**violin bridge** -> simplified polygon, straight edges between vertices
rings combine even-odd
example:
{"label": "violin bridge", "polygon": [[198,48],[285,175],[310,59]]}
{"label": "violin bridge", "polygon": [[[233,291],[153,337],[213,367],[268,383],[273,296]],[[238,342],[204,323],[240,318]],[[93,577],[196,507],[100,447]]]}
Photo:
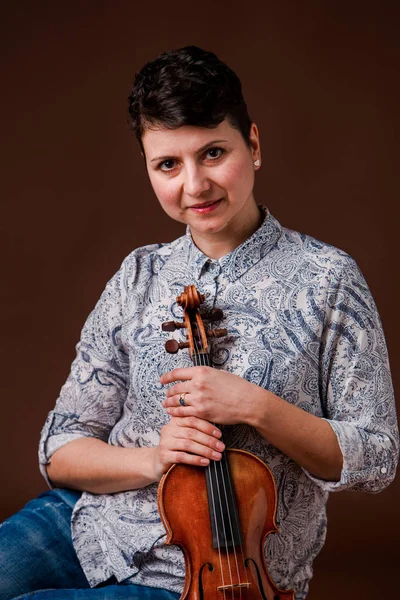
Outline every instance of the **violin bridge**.
{"label": "violin bridge", "polygon": [[219,586],[218,585],[217,590],[222,591],[235,589],[244,588],[249,588],[251,584],[249,583],[251,582],[244,582],[242,583],[233,584],[227,585]]}

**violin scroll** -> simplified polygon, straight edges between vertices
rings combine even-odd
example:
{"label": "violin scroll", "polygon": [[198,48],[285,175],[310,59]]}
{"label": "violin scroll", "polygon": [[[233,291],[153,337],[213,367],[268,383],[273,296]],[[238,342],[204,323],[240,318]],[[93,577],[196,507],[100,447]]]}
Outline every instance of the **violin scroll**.
{"label": "violin scroll", "polygon": [[201,303],[203,303],[205,299],[205,295],[198,292],[198,291],[194,285],[190,285],[185,287],[184,292],[180,293],[182,294],[176,298],[178,304],[187,310],[194,310],[199,308]]}
{"label": "violin scroll", "polygon": [[185,287],[184,291],[176,299],[178,304],[184,308],[184,319],[182,322],[176,321],[167,321],[162,324],[162,331],[170,332],[184,328],[187,330],[187,342],[179,342],[173,339],[168,340],[165,345],[166,351],[173,354],[177,353],[180,349],[189,348],[191,356],[204,354],[208,354],[209,350],[208,345],[208,338],[215,338],[222,337],[227,335],[227,329],[221,328],[212,330],[205,327],[204,320],[219,321],[223,319],[223,312],[219,309],[213,309],[210,313],[201,316],[199,310],[200,305],[205,301],[205,294],[200,294],[194,285],[190,285]]}

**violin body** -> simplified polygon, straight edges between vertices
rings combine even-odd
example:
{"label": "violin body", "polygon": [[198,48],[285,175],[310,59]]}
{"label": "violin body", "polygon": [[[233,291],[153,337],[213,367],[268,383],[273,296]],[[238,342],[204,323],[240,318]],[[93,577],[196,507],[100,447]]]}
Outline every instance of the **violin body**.
{"label": "violin body", "polygon": [[276,501],[276,492],[275,483],[268,467],[257,457],[245,451],[233,449],[226,451],[230,470],[232,483],[237,502],[243,544],[237,548],[222,549],[213,547],[205,473],[203,468],[184,465],[173,465],[163,477],[160,483],[158,498],[160,515],[167,533],[166,544],[177,544],[184,553],[186,572],[184,589],[180,600],[216,600],[220,599],[263,600],[294,600],[294,593],[282,591],[275,586],[266,569],[263,548],[267,536],[278,531],[275,523]]}

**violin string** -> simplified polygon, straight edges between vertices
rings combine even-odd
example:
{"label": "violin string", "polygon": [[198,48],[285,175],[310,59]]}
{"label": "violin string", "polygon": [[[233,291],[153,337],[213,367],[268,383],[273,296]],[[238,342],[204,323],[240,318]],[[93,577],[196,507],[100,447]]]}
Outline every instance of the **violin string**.
{"label": "violin string", "polygon": [[[215,471],[220,470],[224,494],[225,506],[227,511],[229,526],[232,542],[232,548],[234,556],[234,562],[236,567],[237,579],[238,583],[241,584],[239,570],[233,533],[232,524],[230,513],[230,509],[227,497],[222,464],[221,466],[221,462],[213,461],[213,467]],[[228,548],[225,524],[225,520],[226,519],[222,518],[222,522],[224,533],[226,550],[230,576],[233,587],[233,580],[230,562],[230,558]],[[218,481],[218,475],[216,474],[217,487],[220,505],[222,508],[221,494],[220,487]],[[240,586],[240,600],[242,597],[242,589]],[[232,599],[234,595],[234,589],[232,586]]]}
{"label": "violin string", "polygon": [[[229,490],[230,496],[234,496],[233,486],[232,484],[231,477],[229,469],[227,471],[227,475]],[[240,546],[240,550],[242,563],[244,570],[245,574],[246,573],[245,566],[245,559],[244,554],[243,545],[241,542]],[[239,530],[240,526],[237,511],[233,511],[234,513],[235,522],[237,530]],[[245,595],[247,598],[248,589],[249,588],[245,588]],[[247,574],[245,577],[246,581],[248,579]],[[248,583],[248,581],[245,582]],[[236,554],[235,557],[236,559]]]}
{"label": "violin string", "polygon": [[[213,469],[215,473],[220,510],[221,510],[222,523],[224,535],[228,566],[231,583],[232,599],[234,596],[234,592],[232,571],[230,562],[230,558],[228,550],[227,536],[225,522],[223,515],[222,504],[223,504],[221,491],[217,472],[219,468],[221,475],[221,482],[222,480],[226,511],[228,518],[230,533],[232,542],[232,546],[234,558],[234,562],[236,569],[238,583],[241,583],[235,543],[234,544],[234,539],[231,515],[230,510],[225,483],[225,479],[223,471],[222,461],[213,461]],[[207,365],[206,356],[201,352],[200,357],[201,363],[205,366]],[[240,600],[242,599],[242,589],[240,586]]]}
{"label": "violin string", "polygon": [[225,581],[224,576],[224,572],[222,563],[222,559],[221,544],[219,538],[219,531],[217,526],[216,505],[213,486],[211,481],[210,489],[212,500],[213,510],[213,514],[215,530],[217,539],[217,543],[219,559],[220,566],[221,578],[223,589],[223,593],[224,599],[226,598]]}
{"label": "violin string", "polygon": [[[228,509],[228,514],[229,526],[231,534],[232,540],[234,540],[233,531],[232,521],[231,516],[231,511],[229,510],[228,495],[225,483],[225,477],[222,477],[222,481],[226,505]],[[233,544],[234,557],[239,585],[241,582],[240,571],[236,549],[236,545]],[[229,469],[226,469],[227,474],[230,497],[234,498],[233,490],[231,482],[230,477]],[[237,511],[233,510],[237,531],[239,531],[239,525],[236,512]],[[244,558],[243,547],[240,543],[240,547],[243,563],[244,565]],[[242,597],[242,588],[240,588],[240,600]],[[221,472],[223,468],[220,462],[219,464],[220,464]]]}
{"label": "violin string", "polygon": [[[216,515],[216,505],[213,486],[211,481],[210,488],[213,512],[214,524],[216,534],[219,559],[221,578],[223,589],[223,594],[224,600],[226,599],[224,572],[222,563],[221,544],[219,538],[219,531],[217,526]],[[201,355],[198,350],[197,340],[195,336],[193,336],[194,344],[196,349],[196,353],[194,356],[194,362],[196,366],[201,366],[201,358],[199,363],[199,359]]]}
{"label": "violin string", "polygon": [[[218,467],[216,464],[217,461],[213,461],[212,468],[214,471],[218,497],[221,514],[221,519],[224,537],[225,543],[226,555],[231,585],[231,594],[234,599],[234,592],[232,571],[230,562],[230,558],[228,548],[228,543],[226,531],[225,522],[223,515],[221,495],[221,492],[218,479],[218,475],[217,471]],[[228,513],[230,507],[226,506]],[[231,546],[234,548],[234,545]]]}
{"label": "violin string", "polygon": [[[238,562],[238,557],[236,551],[236,546],[234,542],[233,528],[230,508],[229,510],[228,493],[234,500],[234,494],[230,471],[229,468],[226,469],[228,485],[229,490],[226,489],[225,481],[225,476],[221,476],[226,504],[229,523],[229,527],[231,536],[235,563],[238,581],[239,585],[241,582],[240,570]],[[233,505],[233,515],[235,522],[236,527],[236,531],[239,532],[240,528],[238,517],[237,510],[235,510],[235,505]],[[245,561],[243,548],[243,544],[240,542],[240,550],[243,568],[245,565]],[[222,474],[223,468],[222,463],[220,460],[218,464]],[[240,586],[240,600],[242,599],[242,589]],[[214,466],[216,466],[216,461],[214,461]]]}

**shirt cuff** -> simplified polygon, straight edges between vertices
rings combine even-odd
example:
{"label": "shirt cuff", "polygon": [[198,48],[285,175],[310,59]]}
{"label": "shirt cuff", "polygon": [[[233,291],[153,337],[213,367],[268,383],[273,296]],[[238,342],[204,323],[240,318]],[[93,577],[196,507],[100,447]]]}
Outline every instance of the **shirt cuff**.
{"label": "shirt cuff", "polygon": [[50,489],[55,488],[48,476],[46,467],[51,461],[51,456],[60,448],[69,442],[86,436],[82,433],[64,433],[52,434],[51,431],[55,417],[54,411],[51,411],[48,416],[42,431],[39,446],[39,469]]}
{"label": "shirt cuff", "polygon": [[[376,440],[376,436],[362,429],[351,423],[324,419],[329,424],[336,435],[343,457],[343,464],[340,481],[327,481],[316,477],[303,468],[303,470],[311,480],[315,482],[323,491],[330,492],[340,491],[349,489],[367,492],[379,492],[390,484],[393,479],[395,470],[389,456],[390,448],[383,452]],[[390,439],[387,438],[388,447],[391,447]],[[370,461],[365,460],[367,455]],[[366,447],[369,446],[369,452]]]}

